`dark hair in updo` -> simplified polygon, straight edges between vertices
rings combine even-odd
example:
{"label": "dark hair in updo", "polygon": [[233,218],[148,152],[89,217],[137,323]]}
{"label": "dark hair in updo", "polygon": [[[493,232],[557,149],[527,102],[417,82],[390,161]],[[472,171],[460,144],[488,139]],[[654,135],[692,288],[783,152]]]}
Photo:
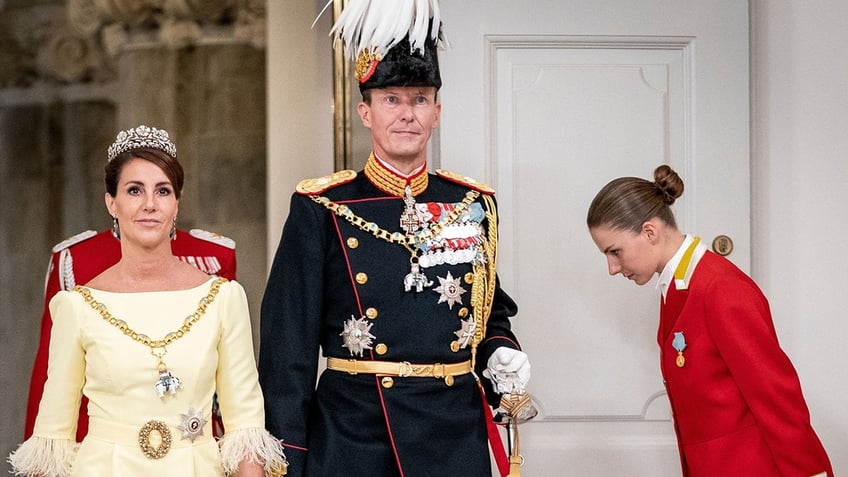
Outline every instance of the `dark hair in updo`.
{"label": "dark hair in updo", "polygon": [[117,191],[119,179],[125,165],[133,159],[139,159],[148,161],[159,167],[163,171],[170,181],[174,189],[174,193],[177,200],[181,199],[180,198],[184,182],[184,170],[178,161],[167,153],[159,149],[143,147],[139,148],[131,149],[120,154],[106,164],[105,169],[105,182],[106,192],[113,197],[117,196]]}
{"label": "dark hair in updo", "polygon": [[677,224],[671,207],[684,191],[683,181],[673,169],[666,165],[661,165],[654,170],[654,182],[634,177],[624,177],[613,180],[603,187],[594,198],[587,213],[587,225],[591,229],[603,226],[611,228],[639,232],[643,224],[650,219],[658,218],[676,230]]}

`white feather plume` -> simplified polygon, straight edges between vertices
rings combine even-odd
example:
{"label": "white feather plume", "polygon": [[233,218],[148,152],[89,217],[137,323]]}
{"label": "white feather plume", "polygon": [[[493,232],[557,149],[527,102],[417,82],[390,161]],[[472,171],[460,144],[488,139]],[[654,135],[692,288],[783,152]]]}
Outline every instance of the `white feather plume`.
{"label": "white feather plume", "polygon": [[408,35],[412,51],[423,51],[428,37],[438,40],[441,21],[438,0],[348,0],[347,4],[329,33],[342,41],[345,55],[354,61],[363,50],[371,50],[382,58],[391,48]]}

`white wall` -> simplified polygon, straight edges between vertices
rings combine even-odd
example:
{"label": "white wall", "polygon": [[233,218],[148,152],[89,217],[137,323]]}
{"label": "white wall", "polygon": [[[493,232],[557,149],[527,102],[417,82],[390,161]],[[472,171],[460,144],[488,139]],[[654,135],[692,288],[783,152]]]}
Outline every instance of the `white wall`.
{"label": "white wall", "polygon": [[848,253],[845,246],[848,236],[848,123],[848,33],[845,27],[848,16],[848,3],[843,0],[752,0],[752,204],[753,275],[770,299],[778,334],[794,338],[781,340],[799,372],[814,424],[828,451],[837,475],[848,473],[848,341],[848,314],[845,301],[848,294]]}
{"label": "white wall", "polygon": [[[848,213],[844,210],[848,200],[848,36],[844,25],[848,15],[848,3],[843,0],[751,0],[752,136],[752,274],[770,299],[779,336],[793,336],[781,341],[798,369],[814,423],[839,475],[848,473],[848,356],[848,251]],[[268,188],[269,260],[273,255],[288,208],[288,199],[298,179],[326,174],[332,170],[332,109],[330,41],[308,28],[324,0],[315,0],[297,8],[285,2],[268,1],[269,168]]]}

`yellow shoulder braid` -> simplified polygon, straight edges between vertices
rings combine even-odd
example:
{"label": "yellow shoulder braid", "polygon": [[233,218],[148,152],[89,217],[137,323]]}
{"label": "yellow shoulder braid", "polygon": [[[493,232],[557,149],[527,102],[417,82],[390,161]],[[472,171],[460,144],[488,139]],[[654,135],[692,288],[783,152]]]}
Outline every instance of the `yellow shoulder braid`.
{"label": "yellow shoulder braid", "polygon": [[465,176],[449,171],[437,168],[436,173],[438,176],[455,183],[463,185],[485,194],[494,194],[495,190],[490,186],[486,184],[469,177]]}
{"label": "yellow shoulder braid", "polygon": [[355,179],[357,175],[356,171],[350,170],[342,170],[323,177],[302,180],[296,187],[296,192],[303,195],[310,195],[319,194],[334,187],[350,182]]}

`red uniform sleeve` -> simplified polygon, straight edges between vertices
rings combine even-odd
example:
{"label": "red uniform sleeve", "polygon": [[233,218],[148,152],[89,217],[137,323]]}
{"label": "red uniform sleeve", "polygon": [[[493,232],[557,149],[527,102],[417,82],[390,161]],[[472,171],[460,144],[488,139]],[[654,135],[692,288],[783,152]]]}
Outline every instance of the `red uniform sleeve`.
{"label": "red uniform sleeve", "polygon": [[757,286],[741,274],[728,274],[718,279],[711,285],[714,289],[706,292],[712,299],[707,301],[707,327],[734,378],[746,403],[762,430],[763,436],[782,475],[813,475],[826,470],[833,475],[825,450],[811,426],[809,413],[795,368],[779,345],[767,301]]}

